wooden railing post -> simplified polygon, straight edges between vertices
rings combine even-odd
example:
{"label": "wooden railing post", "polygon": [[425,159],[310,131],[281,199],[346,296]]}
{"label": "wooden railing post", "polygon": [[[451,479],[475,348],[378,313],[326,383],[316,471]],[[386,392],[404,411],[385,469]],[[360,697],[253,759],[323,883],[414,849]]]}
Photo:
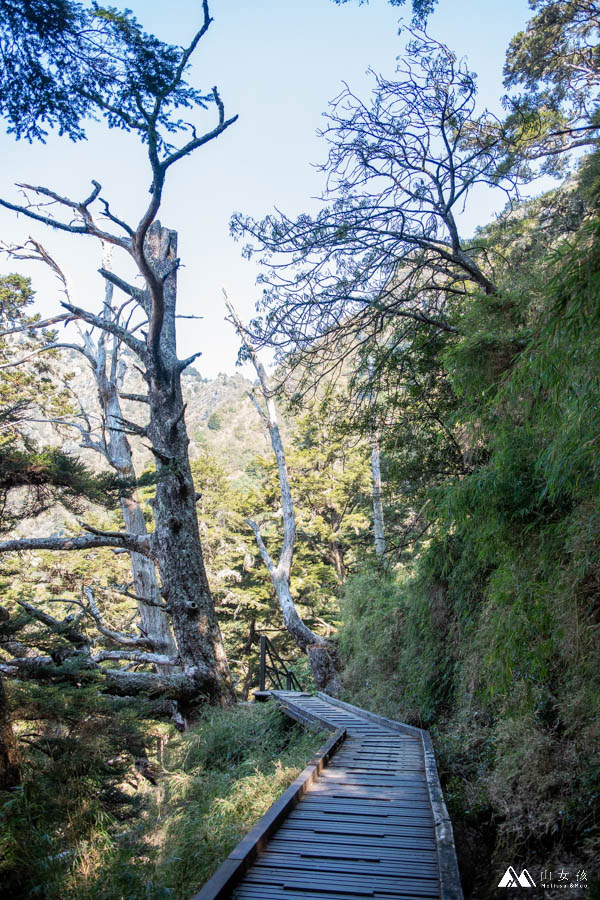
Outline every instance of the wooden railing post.
{"label": "wooden railing post", "polygon": [[266,655],[267,639],[265,635],[261,635],[260,640],[260,657],[259,680],[259,691],[265,691],[266,662]]}

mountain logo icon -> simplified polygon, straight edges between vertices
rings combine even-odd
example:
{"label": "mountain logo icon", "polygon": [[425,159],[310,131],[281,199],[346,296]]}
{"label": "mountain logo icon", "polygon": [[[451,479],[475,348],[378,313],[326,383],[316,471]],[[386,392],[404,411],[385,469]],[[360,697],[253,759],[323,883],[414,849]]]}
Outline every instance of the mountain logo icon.
{"label": "mountain logo icon", "polygon": [[537,887],[527,869],[523,869],[519,877],[512,866],[509,866],[499,883],[497,887]]}

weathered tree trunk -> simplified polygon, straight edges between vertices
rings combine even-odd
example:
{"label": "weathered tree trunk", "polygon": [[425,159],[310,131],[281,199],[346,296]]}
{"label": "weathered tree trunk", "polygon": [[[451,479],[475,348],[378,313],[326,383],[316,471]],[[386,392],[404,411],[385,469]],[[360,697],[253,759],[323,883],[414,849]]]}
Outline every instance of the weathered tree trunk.
{"label": "weathered tree trunk", "polygon": [[[107,460],[124,480],[134,480],[136,476],[129,442],[125,433],[121,405],[118,391],[122,373],[117,348],[113,350],[109,372],[107,366],[105,343],[106,336],[103,332],[96,348],[94,373],[97,385],[99,400],[105,418],[107,439],[105,445]],[[133,551],[130,555],[134,588],[142,633],[148,638],[156,652],[170,656],[177,656],[177,648],[166,611],[160,608],[162,604],[155,566],[152,559]],[[147,531],[146,524],[137,491],[120,497],[120,504],[126,531],[136,535],[145,535]],[[113,285],[107,284],[106,306],[110,306],[113,289]],[[156,665],[157,672],[172,672],[174,668]]]}
{"label": "weathered tree trunk", "polygon": [[9,713],[3,680],[0,676],[0,791],[6,791],[20,784],[20,771],[16,744]]}
{"label": "weathered tree trunk", "polygon": [[336,540],[331,542],[329,550],[329,562],[333,565],[339,582],[342,583],[346,580],[346,568],[344,554],[344,550],[340,542]]}
{"label": "weathered tree trunk", "polygon": [[[170,656],[177,656],[178,651],[167,613],[161,608],[162,602],[154,564],[150,559],[138,553],[131,552],[131,566],[135,592],[140,619],[142,633],[147,636],[156,652]],[[136,494],[121,500],[121,508],[126,530],[133,534],[146,534],[146,526],[143,513]],[[173,672],[174,668],[157,665],[155,669],[159,672]],[[140,598],[147,598],[151,603],[147,603]]]}
{"label": "weathered tree trunk", "polygon": [[[298,611],[290,591],[290,576],[288,571],[278,571],[278,565],[270,573],[275,591],[282,613],[285,626],[288,632],[300,650],[307,654],[315,682],[318,688],[334,696],[338,695],[341,690],[337,673],[338,664],[336,651],[332,643],[314,632],[304,623]],[[258,546],[264,559],[262,538]]]}
{"label": "weathered tree trunk", "polygon": [[379,440],[377,430],[372,430],[370,439],[371,450],[372,490],[373,520],[373,525],[375,548],[376,556],[381,563],[384,558],[386,546],[385,539],[383,506]]}
{"label": "weathered tree trunk", "polygon": [[227,300],[227,306],[236,328],[250,355],[258,377],[266,408],[266,413],[256,406],[269,432],[272,447],[278,469],[283,518],[284,534],[283,544],[277,565],[273,561],[264,543],[258,524],[247,519],[254,532],[261,556],[269,572],[282,613],[285,626],[297,646],[307,654],[316,683],[318,688],[336,696],[341,690],[337,674],[337,654],[331,642],[313,632],[302,620],[290,592],[290,577],[296,530],[295,514],[283,444],[278,426],[277,413],[272,393],[269,389],[265,370],[252,345],[249,337],[231,304]]}
{"label": "weathered tree trunk", "polygon": [[148,386],[150,421],[147,430],[157,465],[157,483],[154,507],[155,531],[155,550],[162,586],[162,594],[169,607],[183,672],[193,675],[197,667],[206,668],[215,674],[208,698],[211,703],[226,705],[234,700],[229,670],[203,560],[196,511],[196,497],[188,456],[189,439],[186,431],[181,383],[182,366],[176,355],[175,315],[177,258],[176,253],[177,235],[155,221],[148,230],[144,250],[146,259],[155,276],[162,283],[164,292],[164,317],[161,328],[159,352],[147,354],[145,376]]}
{"label": "weathered tree trunk", "polygon": [[375,362],[373,356],[369,356],[367,365],[369,380],[368,398],[373,409],[373,417],[370,432],[372,487],[373,529],[376,556],[381,564],[384,559],[386,546],[385,542],[384,519],[382,496],[382,487],[380,457],[379,432],[377,421],[373,390],[375,374]]}

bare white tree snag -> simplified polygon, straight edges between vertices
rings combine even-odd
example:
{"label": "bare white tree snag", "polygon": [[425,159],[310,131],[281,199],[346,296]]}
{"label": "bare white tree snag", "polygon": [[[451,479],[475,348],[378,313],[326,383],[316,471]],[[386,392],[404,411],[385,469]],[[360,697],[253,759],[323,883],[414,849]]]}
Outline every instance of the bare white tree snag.
{"label": "bare white tree snag", "polygon": [[[132,480],[136,478],[131,449],[122,412],[119,391],[123,384],[125,365],[120,352],[120,342],[116,336],[111,336],[112,347],[107,359],[107,333],[101,330],[99,339],[94,347],[90,332],[86,334],[90,355],[96,361],[92,368],[97,385],[99,401],[103,414],[105,437],[102,442],[105,458],[124,480]],[[148,637],[150,644],[157,653],[175,658],[178,654],[168,615],[162,606],[159,586],[153,561],[133,551],[130,555],[134,590],[143,634]],[[123,493],[119,499],[126,531],[141,535],[147,534],[146,523],[137,492]],[[105,314],[108,319],[112,314],[113,285],[106,281]],[[157,662],[156,671],[172,671]]]}
{"label": "bare white tree snag", "polygon": [[251,520],[246,520],[254,532],[261,556],[269,572],[282,613],[286,629],[298,647],[308,656],[317,687],[334,695],[339,693],[340,687],[337,675],[335,647],[329,641],[314,632],[303,622],[290,592],[290,578],[296,531],[295,514],[283,444],[278,423],[276,407],[264,367],[257,354],[247,332],[224,291],[229,318],[234,325],[255,368],[266,409],[266,413],[252,396],[253,401],[268,431],[278,470],[283,520],[283,542],[277,563],[273,560],[266,547],[258,524]]}
{"label": "bare white tree snag", "polygon": [[373,402],[373,395],[372,386],[374,382],[374,360],[370,356],[367,366],[369,378],[369,397],[373,410],[373,419],[370,436],[371,456],[372,486],[373,525],[375,550],[378,561],[383,562],[386,547],[385,538],[381,472],[379,436],[379,430],[376,418],[375,404]]}
{"label": "bare white tree snag", "polygon": [[[80,326],[81,343],[54,342],[39,349],[74,349],[83,355],[95,380],[101,415],[101,429],[93,428],[91,411],[82,409],[81,414],[82,421],[55,420],[55,424],[75,427],[81,434],[83,448],[90,449],[100,454],[125,482],[135,482],[136,477],[130,443],[126,432],[145,433],[145,428],[124,419],[121,406],[120,395],[126,371],[126,365],[119,338],[104,331],[92,328],[84,331]],[[142,633],[146,636],[148,645],[160,655],[176,659],[177,649],[168,616],[161,599],[154,560],[132,550],[130,557],[134,592],[130,595],[136,599]],[[30,238],[23,246],[4,248],[12,259],[27,259],[41,262],[48,266],[61,281],[66,299],[72,301],[67,276],[42,244]],[[126,531],[132,535],[147,535],[146,523],[137,492],[128,490],[121,493],[120,504]],[[105,292],[102,315],[106,322],[120,326],[123,315],[127,314],[131,299],[119,309],[114,307],[114,284],[105,280]],[[103,265],[105,272],[111,269],[111,247],[105,245]],[[172,671],[172,663],[168,669],[157,663],[156,671]],[[138,395],[134,399],[147,402],[147,395]],[[25,360],[19,359],[9,365],[20,365]]]}

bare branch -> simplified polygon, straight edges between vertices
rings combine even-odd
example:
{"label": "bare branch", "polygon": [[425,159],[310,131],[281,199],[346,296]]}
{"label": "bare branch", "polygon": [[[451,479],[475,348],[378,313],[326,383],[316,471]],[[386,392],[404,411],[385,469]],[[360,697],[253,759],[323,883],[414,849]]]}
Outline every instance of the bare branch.
{"label": "bare branch", "polygon": [[179,361],[177,365],[178,371],[181,373],[189,366],[198,358],[202,355],[202,351],[198,351],[189,357]]}
{"label": "bare branch", "polygon": [[25,601],[17,599],[16,602],[32,616],[50,628],[55,632],[77,646],[84,647],[90,645],[90,640],[87,636],[73,628],[72,620],[59,620],[47,613],[40,610],[33,605]]}
{"label": "bare branch", "polygon": [[213,87],[213,96],[219,112],[219,122],[212,130],[199,137],[194,137],[180,149],[169,155],[161,164],[163,171],[182,158],[188,155],[200,147],[210,142],[219,136],[228,128],[236,122],[240,116],[236,115],[226,120],[224,112],[224,106],[219,95],[217,88]]}
{"label": "bare branch", "polygon": [[152,642],[146,637],[142,636],[128,635],[110,628],[105,624],[96,603],[92,589],[86,586],[85,591],[88,601],[88,611],[101,634],[118,644],[129,647],[152,648]]}
{"label": "bare branch", "polygon": [[130,650],[102,650],[91,654],[91,659],[97,663],[109,660],[119,660],[130,661],[141,664],[145,664],[165,666],[175,666],[179,664],[179,658],[158,653]]}
{"label": "bare branch", "polygon": [[144,343],[135,338],[130,332],[113,322],[109,321],[102,317],[95,315],[88,311],[65,302],[60,304],[68,310],[75,317],[80,318],[97,327],[118,337],[138,355],[143,358],[145,347]]}
{"label": "bare branch", "polygon": [[272,578],[275,575],[276,567],[272,558],[268,552],[265,545],[261,534],[260,527],[256,522],[248,518],[244,520],[254,532],[257,544],[263,560]]}
{"label": "bare branch", "polygon": [[142,403],[149,404],[150,401],[148,395],[144,394],[127,393],[123,392],[119,392],[119,396],[123,399]]}
{"label": "bare branch", "polygon": [[46,328],[59,323],[67,324],[75,320],[78,317],[70,313],[62,314],[46,319],[33,322],[27,325],[24,325],[0,331],[0,337]]}
{"label": "bare branch", "polygon": [[168,613],[171,613],[171,608],[167,605],[148,597],[142,597],[131,592],[123,588],[115,588],[117,593],[132,599],[139,603],[154,607]]}
{"label": "bare branch", "polygon": [[255,407],[265,426],[268,430],[268,420],[267,416],[261,407],[253,393],[250,391],[246,391],[246,394],[249,398]]}
{"label": "bare branch", "polygon": [[137,301],[141,303],[144,297],[144,291],[136,286],[130,284],[115,274],[111,271],[101,267],[98,271],[105,279]]}
{"label": "bare branch", "polygon": [[24,539],[16,539],[0,542],[0,553],[45,550],[69,551],[74,550],[80,550],[84,551],[104,547],[114,547],[136,552],[148,557],[153,558],[152,540],[150,535],[139,536],[127,533],[104,533],[92,534],[70,537],[48,537]]}
{"label": "bare branch", "polygon": [[90,358],[85,349],[81,346],[76,344],[58,342],[56,343],[48,344],[42,347],[37,348],[25,356],[17,360],[13,360],[6,363],[0,364],[0,369],[15,367],[20,365],[38,355],[45,352],[60,349],[71,349],[81,353],[89,360]]}
{"label": "bare branch", "polygon": [[114,223],[121,227],[130,237],[134,237],[134,231],[127,223],[115,216],[110,210],[109,203],[104,198],[100,197],[99,202],[103,205],[104,211],[104,215]]}
{"label": "bare branch", "polygon": [[17,185],[26,190],[32,191],[36,194],[47,197],[56,203],[73,210],[82,218],[83,224],[79,225],[62,222],[50,216],[42,215],[33,211],[32,204],[25,206],[0,199],[0,205],[44,224],[52,228],[75,234],[89,235],[118,246],[130,252],[131,241],[102,230],[95,223],[88,207],[97,197],[101,189],[99,182],[93,181],[94,188],[90,195],[83,201],[79,202],[72,200],[44,187],[25,184]]}
{"label": "bare branch", "polygon": [[142,426],[121,416],[113,417],[124,426],[122,429],[116,429],[114,425],[108,426],[108,431],[121,431],[124,433],[141,437],[148,437],[148,430],[147,426]]}

